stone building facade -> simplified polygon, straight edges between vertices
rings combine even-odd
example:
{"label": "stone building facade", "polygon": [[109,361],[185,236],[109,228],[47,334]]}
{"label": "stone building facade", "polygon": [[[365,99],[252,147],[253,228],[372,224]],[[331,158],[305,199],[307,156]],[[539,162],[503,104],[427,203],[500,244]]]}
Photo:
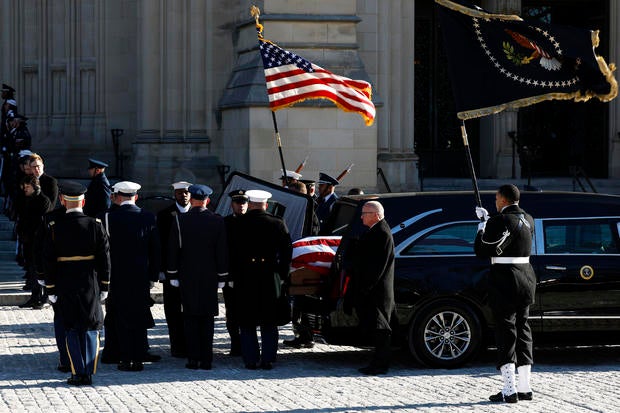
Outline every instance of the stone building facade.
{"label": "stone building facade", "polygon": [[[280,176],[280,165],[257,46],[255,26],[249,12],[249,2],[237,0],[0,0],[1,14],[0,41],[4,54],[0,62],[0,78],[16,88],[20,112],[28,116],[35,149],[45,156],[48,171],[56,176],[85,177],[86,157],[94,157],[110,162],[111,174],[141,182],[148,193],[167,193],[170,183],[180,178],[207,183],[218,188],[228,171],[237,170],[274,182]],[[334,72],[372,82],[377,111],[375,125],[366,127],[359,115],[342,112],[326,102],[313,101],[276,112],[287,169],[293,169],[307,156],[304,177],[317,177],[320,170],[336,176],[350,164],[355,164],[342,186],[385,191],[387,182],[393,192],[419,188],[414,115],[416,5],[432,0],[265,0],[254,2],[261,10],[265,37]],[[516,129],[516,113],[508,112],[480,122],[480,163],[485,175],[501,178],[510,175],[508,131]],[[619,105],[614,101],[608,107],[608,177],[620,177]],[[618,24],[620,8],[615,1],[609,1],[609,61],[616,61],[620,51]],[[519,12],[522,0],[486,0],[482,4],[491,11]],[[113,144],[111,129],[122,129],[117,151]],[[379,167],[386,181],[377,174]]]}

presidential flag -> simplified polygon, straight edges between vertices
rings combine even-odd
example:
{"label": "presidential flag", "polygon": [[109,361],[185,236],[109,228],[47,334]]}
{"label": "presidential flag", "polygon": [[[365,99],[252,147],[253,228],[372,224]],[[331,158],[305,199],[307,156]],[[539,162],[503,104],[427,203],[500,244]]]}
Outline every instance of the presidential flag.
{"label": "presidential flag", "polygon": [[435,0],[438,6],[444,44],[448,60],[448,68],[455,97],[458,118],[464,120],[493,114],[509,108],[518,108],[553,99],[585,101],[595,97],[604,102],[609,101],[616,97],[618,90],[617,82],[614,76],[615,64],[608,65],[602,57],[596,55],[594,50],[599,44],[598,31],[548,24],[532,20],[525,20],[515,15],[491,14],[478,7],[455,1]]}
{"label": "presidential flag", "polygon": [[327,99],[333,102],[336,106],[345,111],[359,113],[363,118],[367,126],[373,125],[375,115],[375,107],[371,99],[371,84],[362,80],[354,80],[332,73],[292,52],[283,49],[271,42],[263,38],[259,31],[259,47],[263,63],[270,106],[273,111],[290,106],[296,103],[309,99]]}

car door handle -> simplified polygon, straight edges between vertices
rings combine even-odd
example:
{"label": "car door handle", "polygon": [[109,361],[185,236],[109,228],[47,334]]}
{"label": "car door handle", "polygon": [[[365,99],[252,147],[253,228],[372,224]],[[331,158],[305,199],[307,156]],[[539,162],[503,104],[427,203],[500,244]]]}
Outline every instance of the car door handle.
{"label": "car door handle", "polygon": [[547,270],[551,270],[564,271],[568,268],[560,266],[555,266],[549,265],[545,267]]}

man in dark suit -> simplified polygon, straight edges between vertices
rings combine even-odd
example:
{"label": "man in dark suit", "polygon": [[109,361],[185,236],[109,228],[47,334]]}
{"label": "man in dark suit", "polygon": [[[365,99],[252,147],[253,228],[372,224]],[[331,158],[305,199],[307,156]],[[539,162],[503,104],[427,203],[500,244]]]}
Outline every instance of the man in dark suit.
{"label": "man in dark suit", "polygon": [[187,213],[176,216],[177,220],[171,227],[168,252],[168,268],[167,275],[172,286],[181,288],[188,360],[185,368],[210,370],[212,366],[213,352],[214,317],[218,314],[218,299],[217,290],[224,287],[228,276],[228,260],[226,232],[223,218],[206,209],[213,189],[205,185],[194,185],[189,186],[191,208]]}
{"label": "man in dark suit", "polygon": [[182,309],[181,293],[179,288],[170,285],[170,280],[165,279],[165,271],[168,269],[167,252],[169,244],[169,238],[173,224],[176,225],[176,216],[188,212],[191,207],[190,202],[190,195],[188,189],[191,183],[183,181],[179,181],[172,184],[174,191],[175,202],[158,213],[157,218],[157,225],[160,237],[162,254],[161,259],[161,267],[160,280],[163,284],[163,299],[164,311],[169,333],[171,355],[174,357],[183,358],[187,357],[183,316]]}
{"label": "man in dark suit", "polygon": [[231,199],[231,205],[232,213],[224,218],[227,234],[229,257],[229,272],[228,285],[222,288],[226,311],[226,325],[230,338],[230,356],[241,356],[240,326],[239,325],[238,305],[234,287],[234,281],[237,276],[238,271],[238,260],[236,256],[237,252],[245,248],[245,241],[240,235],[239,222],[239,218],[247,212],[248,198],[245,194],[245,190],[240,189],[232,191],[228,194]]}
{"label": "man in dark suit", "polygon": [[41,156],[33,152],[29,159],[30,169],[33,175],[38,178],[42,194],[46,196],[50,202],[50,206],[48,212],[54,209],[58,196],[58,184],[55,178],[45,173],[43,160]]}
{"label": "man in dark suit", "polygon": [[[239,219],[239,237],[245,240],[245,248],[236,252],[238,268],[234,286],[239,305],[239,321],[241,328],[241,347],[243,360],[247,369],[256,369],[260,357],[260,367],[267,370],[271,369],[276,358],[278,344],[277,305],[281,292],[281,282],[288,281],[292,252],[291,239],[285,222],[280,218],[272,215],[266,211],[267,201],[271,196],[269,192],[258,190],[247,190],[246,194],[249,200],[248,212]],[[260,327],[262,349],[259,349],[256,327]]]}
{"label": "man in dark suit", "polygon": [[90,158],[88,171],[91,179],[86,195],[86,203],[84,209],[84,213],[92,217],[96,217],[110,208],[111,202],[110,196],[111,194],[111,189],[110,184],[105,174],[105,169],[109,165],[99,160]]}
{"label": "man in dark suit", "polygon": [[110,260],[108,238],[101,221],[87,216],[83,212],[85,187],[79,183],[67,181],[61,185],[62,204],[66,209],[65,215],[57,221],[50,221],[45,236],[43,255],[44,259],[45,282],[50,302],[55,303],[64,323],[67,347],[70,356],[72,376],[66,382],[75,386],[92,384],[92,376],[96,371],[97,358],[99,346],[99,332],[103,324],[103,314],[101,302],[107,298],[110,275]]}
{"label": "man in dark suit", "polygon": [[395,309],[394,290],[394,244],[390,228],[384,218],[384,208],[378,201],[369,201],[363,205],[361,215],[362,223],[370,229],[361,235],[353,254],[352,273],[351,280],[357,313],[360,320],[360,327],[373,337],[375,350],[373,358],[369,365],[358,370],[362,373],[368,375],[386,374],[389,368],[390,358],[391,329],[390,324],[392,315]]}
{"label": "man in dark suit", "polygon": [[[533,362],[533,346],[531,329],[528,323],[529,308],[534,302],[536,283],[536,276],[529,261],[534,231],[534,222],[532,217],[519,207],[520,193],[515,185],[502,185],[496,193],[496,207],[498,214],[490,217],[485,208],[477,207],[476,214],[481,221],[475,242],[475,254],[480,257],[491,257],[491,267],[488,281],[489,293],[489,302],[496,323],[495,335],[498,354],[497,369],[501,371],[504,382],[503,390],[489,397],[492,402],[515,403],[519,400],[532,400],[532,391],[530,385],[531,366]],[[518,372],[518,383],[515,377],[515,368]]]}
{"label": "man in dark suit", "polygon": [[338,198],[338,197],[335,193],[335,187],[339,184],[338,180],[324,173],[320,173],[318,183],[319,195],[317,201],[317,207],[315,211],[320,223],[320,233],[324,235],[325,228],[333,207]]}
{"label": "man in dark suit", "polygon": [[113,186],[114,193],[119,198],[120,206],[105,215],[104,222],[109,237],[112,268],[110,292],[107,303],[108,314],[112,314],[119,343],[119,358],[118,369],[122,371],[142,371],[145,357],[145,342],[147,335],[147,329],[155,325],[150,309],[151,302],[150,293],[150,285],[157,280],[160,267],[160,259],[161,247],[154,214],[139,208],[135,203],[138,197],[139,184],[127,181],[120,181]]}

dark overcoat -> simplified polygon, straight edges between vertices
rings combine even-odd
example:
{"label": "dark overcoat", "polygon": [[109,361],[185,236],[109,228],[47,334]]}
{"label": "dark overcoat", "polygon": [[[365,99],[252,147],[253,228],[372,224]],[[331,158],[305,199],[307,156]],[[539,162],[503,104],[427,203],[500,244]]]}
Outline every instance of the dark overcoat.
{"label": "dark overcoat", "polygon": [[149,328],[155,325],[151,314],[150,282],[157,281],[160,268],[160,262],[161,248],[154,214],[141,209],[133,204],[125,204],[104,215],[104,225],[108,232],[110,246],[111,266],[110,292],[107,301],[107,309],[114,312],[114,319],[125,324],[128,328]]}
{"label": "dark overcoat", "polygon": [[173,224],[176,225],[176,215],[181,214],[175,201],[174,203],[159,211],[157,215],[157,226],[159,234],[162,251],[160,263],[161,265],[161,271],[164,272],[168,269],[168,256],[167,251],[169,244],[170,230]]}
{"label": "dark overcoat", "polygon": [[243,246],[235,252],[239,267],[234,286],[238,300],[239,318],[240,325],[245,326],[272,325],[277,324],[277,299],[281,294],[280,280],[287,281],[289,273],[292,251],[292,245],[288,228],[282,219],[260,209],[252,209],[239,218],[238,232],[240,239],[244,240]]}
{"label": "dark overcoat", "polygon": [[[533,218],[517,205],[509,205],[499,214],[490,217],[483,232],[479,230],[475,242],[475,252],[478,257],[529,257],[531,252],[534,229],[534,223]],[[531,264],[497,264],[491,265],[488,282],[490,303],[492,307],[501,308],[530,305],[534,302],[536,282],[536,277]],[[510,235],[504,237],[506,230]]]}
{"label": "dark overcoat", "polygon": [[184,314],[190,316],[216,316],[218,312],[218,282],[226,281],[228,273],[228,249],[224,219],[205,208],[193,207],[186,213],[177,215],[175,220],[170,229],[168,253],[168,267],[167,276],[171,279],[179,278],[181,293]]}
{"label": "dark overcoat", "polygon": [[47,291],[49,295],[57,295],[57,309],[61,315],[66,329],[76,329],[80,331],[101,329],[103,324],[103,314],[100,299],[100,291],[108,291],[110,276],[110,259],[108,238],[100,220],[85,215],[78,211],[72,211],[50,222],[46,232],[43,252]]}
{"label": "dark overcoat", "polygon": [[334,205],[338,199],[338,197],[335,193],[325,201],[317,204],[315,211],[317,217],[320,225],[320,230],[323,231],[331,212]]}
{"label": "dark overcoat", "polygon": [[356,309],[360,318],[360,324],[363,328],[372,329],[390,330],[390,320],[395,308],[394,289],[394,244],[389,225],[383,218],[362,235],[356,245],[352,259],[352,284]]}
{"label": "dark overcoat", "polygon": [[50,203],[48,210],[45,212],[48,212],[54,209],[58,201],[58,197],[59,191],[57,179],[45,173],[38,178],[40,183],[41,192],[49,199]]}
{"label": "dark overcoat", "polygon": [[111,186],[104,172],[93,177],[87,189],[85,196],[86,201],[84,207],[84,213],[89,216],[96,217],[108,210],[111,204],[110,194],[111,196]]}

